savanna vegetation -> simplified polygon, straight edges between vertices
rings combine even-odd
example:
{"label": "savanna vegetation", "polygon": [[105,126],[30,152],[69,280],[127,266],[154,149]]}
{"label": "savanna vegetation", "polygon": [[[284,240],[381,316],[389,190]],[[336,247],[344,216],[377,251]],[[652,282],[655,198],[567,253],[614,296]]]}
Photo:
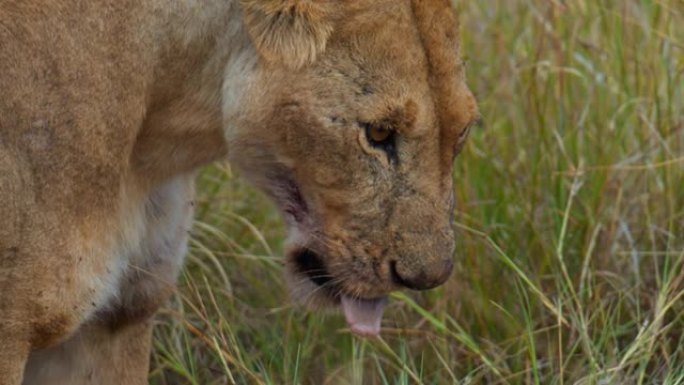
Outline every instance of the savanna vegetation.
{"label": "savanna vegetation", "polygon": [[443,287],[425,293],[405,292],[394,294],[384,316],[382,338],[366,340],[351,336],[341,315],[310,312],[290,303],[281,274],[283,226],[269,200],[242,182],[228,164],[217,164],[198,175],[197,214],[187,262],[177,293],[157,318],[150,384],[684,384],[684,2],[680,0],[458,0],[462,30],[461,37],[470,85],[479,99],[484,125],[475,130],[455,165],[457,252],[455,273]]}

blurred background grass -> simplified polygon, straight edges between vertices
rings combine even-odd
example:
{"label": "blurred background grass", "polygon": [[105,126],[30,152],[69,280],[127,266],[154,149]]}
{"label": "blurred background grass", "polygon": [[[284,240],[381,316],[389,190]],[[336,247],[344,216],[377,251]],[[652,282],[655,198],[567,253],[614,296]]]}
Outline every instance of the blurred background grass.
{"label": "blurred background grass", "polygon": [[446,285],[430,292],[395,294],[384,316],[382,339],[362,340],[349,334],[340,315],[313,313],[290,304],[281,274],[283,226],[270,202],[239,180],[227,164],[214,165],[200,173],[197,215],[188,261],[176,295],[158,316],[150,380],[154,384],[684,384],[684,131],[684,0],[493,0],[458,2],[469,82],[479,99],[485,126],[475,131],[455,164],[457,249],[455,272]]}

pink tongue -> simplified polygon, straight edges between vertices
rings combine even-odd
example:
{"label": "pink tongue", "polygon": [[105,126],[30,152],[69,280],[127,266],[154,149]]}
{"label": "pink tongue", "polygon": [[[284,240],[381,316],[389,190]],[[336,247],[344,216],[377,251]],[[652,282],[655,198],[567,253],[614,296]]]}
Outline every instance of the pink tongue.
{"label": "pink tongue", "polygon": [[346,320],[353,333],[365,336],[377,336],[380,331],[383,309],[387,301],[386,298],[370,299],[357,299],[348,297],[343,295],[341,298],[341,303]]}

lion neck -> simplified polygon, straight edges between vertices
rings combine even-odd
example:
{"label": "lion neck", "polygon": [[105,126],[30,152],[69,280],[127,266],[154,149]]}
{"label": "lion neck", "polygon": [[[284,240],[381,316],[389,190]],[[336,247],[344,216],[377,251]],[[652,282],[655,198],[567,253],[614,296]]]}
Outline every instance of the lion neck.
{"label": "lion neck", "polygon": [[136,140],[131,158],[132,169],[140,178],[156,184],[176,175],[192,171],[200,166],[225,157],[228,153],[223,128],[231,126],[230,118],[239,107],[239,99],[245,80],[256,67],[256,52],[243,28],[241,11],[237,0],[192,1],[158,0],[153,2],[151,12],[157,16],[141,33],[148,37],[152,50],[153,75],[148,88],[149,92],[146,117]]}

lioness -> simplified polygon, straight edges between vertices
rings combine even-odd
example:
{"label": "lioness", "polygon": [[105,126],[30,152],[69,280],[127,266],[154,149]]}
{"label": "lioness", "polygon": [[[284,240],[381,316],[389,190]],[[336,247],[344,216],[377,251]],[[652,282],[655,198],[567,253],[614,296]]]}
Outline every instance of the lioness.
{"label": "lioness", "polygon": [[456,19],[448,0],[0,0],[0,384],[145,384],[148,365],[152,316],[171,292],[185,252],[193,199],[193,170],[225,156],[278,204],[289,230],[286,252],[288,278],[294,297],[319,305],[340,305],[351,329],[358,334],[377,335],[386,294],[398,288],[429,289],[444,282],[452,269],[452,162],[478,115],[475,100],[466,86],[458,52]]}

